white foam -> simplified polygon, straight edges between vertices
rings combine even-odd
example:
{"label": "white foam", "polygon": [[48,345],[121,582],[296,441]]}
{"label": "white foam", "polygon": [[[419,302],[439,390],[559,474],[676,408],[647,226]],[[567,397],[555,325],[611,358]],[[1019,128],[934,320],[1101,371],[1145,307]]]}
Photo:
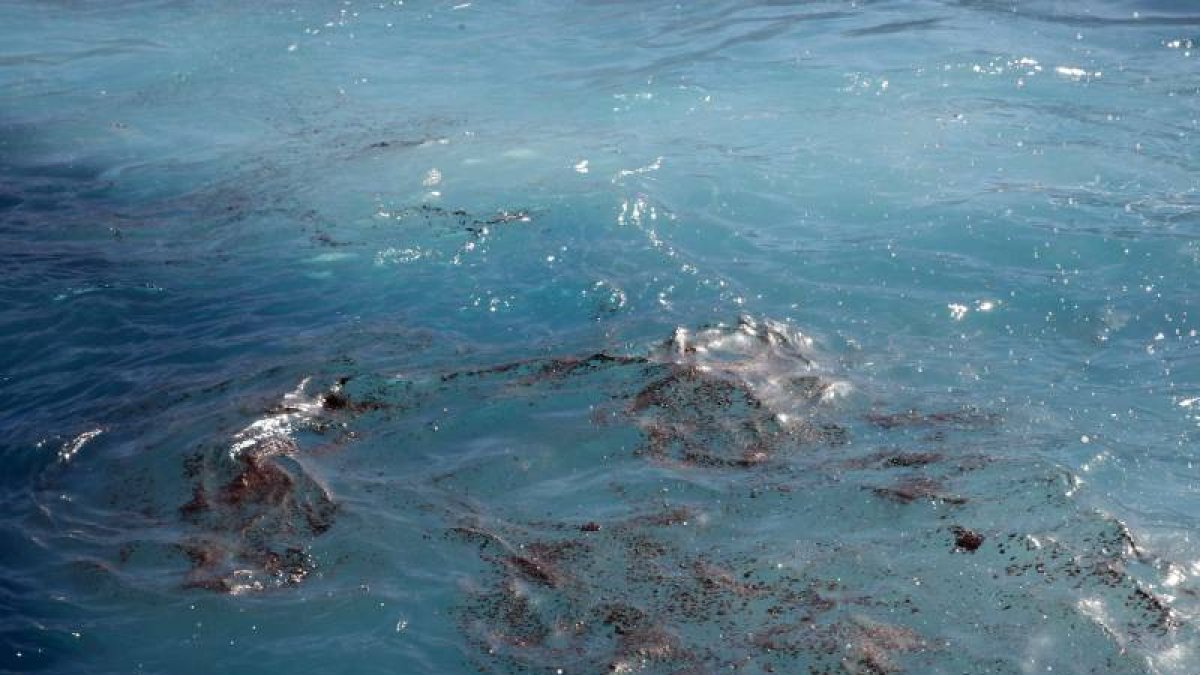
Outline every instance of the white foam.
{"label": "white foam", "polygon": [[103,429],[98,428],[82,433],[63,445],[58,454],[58,458],[60,462],[65,463],[70,462],[89,441],[103,433]]}
{"label": "white foam", "polygon": [[[784,323],[768,319],[758,320],[743,315],[735,326],[720,325],[692,332],[684,328],[677,328],[672,337],[654,358],[692,366],[706,372],[735,380],[747,387],[784,424],[800,423],[815,403],[827,404],[848,395],[853,389],[849,382],[833,378],[830,370],[815,357],[815,344],[812,338]],[[812,384],[800,384],[811,380]]]}
{"label": "white foam", "polygon": [[256,420],[234,435],[229,451],[230,459],[236,459],[252,449],[258,454],[277,454],[281,448],[290,447],[293,442],[292,434],[297,425],[311,420],[319,414],[322,404],[323,396],[307,395],[306,390],[311,378],[305,377],[294,390],[285,394],[275,412]]}

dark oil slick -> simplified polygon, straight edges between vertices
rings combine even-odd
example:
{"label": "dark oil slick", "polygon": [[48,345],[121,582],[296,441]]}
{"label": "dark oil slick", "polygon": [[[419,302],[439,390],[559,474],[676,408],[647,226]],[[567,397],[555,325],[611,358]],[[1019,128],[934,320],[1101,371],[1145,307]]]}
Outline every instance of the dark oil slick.
{"label": "dark oil slick", "polygon": [[[338,527],[339,499],[304,469],[308,457],[355,454],[360,432],[390,416],[415,416],[438,400],[470,401],[477,413],[518,400],[534,406],[558,398],[591,409],[580,422],[609,434],[614,425],[627,427],[640,441],[606,461],[643,463],[660,471],[714,481],[718,502],[624,497],[622,510],[564,520],[517,514],[493,490],[473,478],[476,467],[431,476],[410,489],[445,522],[437,540],[478,556],[480,572],[461,592],[453,612],[472,668],[503,672],[537,672],[565,667],[586,672],[812,672],[893,673],[955,663],[967,668],[983,656],[957,646],[923,616],[941,609],[928,589],[967,574],[978,598],[955,602],[981,603],[977,621],[1011,614],[1031,621],[1044,597],[1081,592],[1106,609],[1102,622],[1076,618],[1076,630],[1094,632],[1096,644],[1154,644],[1185,628],[1179,616],[1129,569],[1161,563],[1145,556],[1120,522],[1061,510],[1050,496],[1054,481],[1030,481],[1029,466],[988,455],[986,448],[1006,437],[1002,417],[975,409],[858,413],[820,397],[840,385],[802,350],[803,338],[781,325],[744,318],[734,326],[707,328],[684,340],[685,331],[643,356],[598,352],[584,356],[540,358],[453,371],[401,385],[379,384],[372,395],[348,392],[354,380],[337,377],[326,390],[309,394],[307,381],[234,437],[231,445],[190,456],[182,467],[192,484],[191,498],[177,509],[189,532],[179,545],[187,560],[181,586],[223,593],[282,592],[321,571],[319,539]],[[749,523],[763,510],[814,516],[806,538],[791,541],[706,533],[734,514]],[[1066,530],[1014,531],[987,514],[991,508],[1012,509],[1012,501],[1044,514],[1043,528],[1064,517],[1076,519]],[[859,514],[812,514],[804,503],[846,498],[862,503]],[[1009,497],[972,493],[976,474],[1015,486]],[[877,538],[895,522],[907,530],[860,549],[854,529],[865,528]],[[942,559],[920,573],[901,560],[922,549]],[[782,391],[757,378],[767,362],[789,375]],[[917,573],[941,575],[917,585],[896,582]],[[1124,662],[1123,648],[1106,656],[1113,668]],[[803,563],[788,551],[810,550]],[[786,401],[788,414],[772,408]]]}
{"label": "dark oil slick", "polygon": [[361,1],[10,0],[0,4],[0,597],[0,672],[9,673],[892,673],[1192,673],[1200,671],[1200,546],[1196,543],[1200,373],[1195,282],[1199,259],[1197,10],[1176,0],[892,2]]}

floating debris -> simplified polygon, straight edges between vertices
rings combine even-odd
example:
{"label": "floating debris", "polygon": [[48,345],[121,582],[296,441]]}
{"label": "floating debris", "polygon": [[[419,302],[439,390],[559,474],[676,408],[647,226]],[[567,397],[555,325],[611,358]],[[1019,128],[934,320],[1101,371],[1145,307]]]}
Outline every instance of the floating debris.
{"label": "floating debris", "polygon": [[954,534],[955,546],[956,550],[964,552],[975,552],[984,542],[984,536],[976,532],[961,526],[953,526],[950,531]]}

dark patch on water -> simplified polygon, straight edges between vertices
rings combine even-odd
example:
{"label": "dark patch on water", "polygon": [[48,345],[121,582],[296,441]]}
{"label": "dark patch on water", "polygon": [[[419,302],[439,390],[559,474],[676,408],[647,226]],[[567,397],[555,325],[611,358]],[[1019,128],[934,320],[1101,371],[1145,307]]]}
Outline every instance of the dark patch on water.
{"label": "dark patch on water", "polygon": [[955,549],[959,551],[968,552],[975,552],[983,543],[986,537],[974,531],[961,526],[955,526],[950,529],[954,536]]}
{"label": "dark patch on water", "polygon": [[486,234],[484,227],[517,222],[531,222],[534,216],[529,209],[503,209],[489,215],[477,215],[462,209],[451,209],[430,204],[429,203],[403,209],[394,216],[402,221],[420,217],[429,225],[441,225],[447,220],[452,221],[464,229],[476,235]]}
{"label": "dark patch on water", "polygon": [[[476,517],[449,531],[450,537],[475,543],[488,570],[481,586],[469,592],[458,618],[480,668],[510,673],[570,666],[588,672],[698,672],[751,666],[788,672],[803,663],[815,671],[896,672],[904,655],[926,652],[927,640],[911,628],[887,622],[890,614],[914,612],[911,598],[889,593],[876,596],[790,568],[768,566],[752,554],[692,548],[691,535],[708,517],[689,505],[648,510],[619,519],[486,525]],[[632,425],[644,439],[634,453],[669,468],[699,468],[725,475],[759,476],[757,469],[776,468],[776,479],[790,474],[786,461],[805,449],[817,453],[834,451],[850,440],[848,428],[805,418],[787,426],[748,385],[730,374],[690,364],[665,363],[600,353],[578,358],[539,359],[448,373],[439,380],[443,386],[495,380],[504,387],[546,387],[547,394],[571,379],[618,371],[629,374],[599,396],[627,403],[605,422]],[[963,505],[937,478],[907,477],[879,491],[906,503],[922,498]],[[920,470],[943,462],[943,453],[879,450],[859,468]],[[800,400],[814,400],[823,385],[815,378],[796,378]],[[921,426],[959,428],[957,415],[935,414],[921,417]],[[780,484],[778,494],[791,494],[792,485]]]}
{"label": "dark patch on water", "polygon": [[321,246],[334,248],[351,246],[351,242],[345,242],[336,240],[328,233],[323,231],[319,231],[311,237],[312,241]]}
{"label": "dark patch on water", "polygon": [[[233,461],[236,471],[226,482],[217,485],[195,484],[192,499],[180,507],[181,515],[201,531],[181,544],[192,566],[185,584],[189,587],[228,592],[263,589],[267,581],[286,586],[300,583],[313,569],[314,563],[305,552],[308,541],[331,528],[339,507],[324,487],[305,472],[299,463],[286,461],[295,447],[272,447],[269,451],[243,455]],[[218,468],[213,466],[212,481],[222,472]]]}
{"label": "dark patch on water", "polygon": [[334,385],[311,400],[286,397],[283,403],[268,408],[263,430],[252,425],[235,437],[232,445],[192,454],[183,460],[183,474],[191,484],[191,498],[177,509],[182,519],[195,529],[180,546],[191,566],[185,586],[223,592],[239,592],[299,584],[316,569],[316,562],[308,552],[309,543],[332,528],[341,506],[305,464],[302,456],[322,452],[320,444],[305,451],[292,435],[271,427],[272,421],[297,427],[296,431],[323,437],[334,430],[339,434],[325,445],[341,446],[357,438],[355,432],[344,430],[344,420],[391,407],[378,400],[353,397],[345,390],[350,378],[339,378]]}
{"label": "dark patch on water", "polygon": [[[476,548],[480,574],[469,581],[455,615],[476,667],[491,671],[692,672],[750,668],[770,672],[898,672],[953,658],[928,622],[913,623],[906,617],[932,608],[922,589],[898,584],[889,565],[871,567],[847,541],[858,526],[889,528],[868,519],[902,519],[908,535],[871,544],[891,554],[945,553],[950,535],[954,563],[994,571],[988,601],[1026,611],[1033,604],[1027,579],[1037,578],[1051,591],[1069,585],[1119,607],[1123,634],[1151,637],[1168,634],[1180,624],[1168,606],[1128,569],[1144,559],[1127,529],[1111,523],[1081,535],[1078,527],[1026,546],[1034,535],[1000,534],[977,514],[987,499],[970,493],[978,472],[1009,470],[970,439],[992,437],[1001,423],[1000,416],[973,408],[845,415],[845,427],[818,410],[819,402],[804,394],[822,385],[797,377],[797,400],[815,407],[788,424],[733,370],[646,357],[597,352],[517,361],[453,371],[398,385],[339,378],[322,392],[272,405],[266,415],[295,415],[292,436],[264,436],[232,456],[227,448],[196,454],[183,465],[190,489],[178,512],[192,530],[180,548],[190,564],[187,586],[228,593],[297,585],[321,570],[311,544],[335,525],[341,507],[305,463],[326,446],[351,443],[360,416],[409,414],[407,400],[452,401],[472,410],[497,402],[505,412],[561,397],[602,408],[604,424],[624,427],[637,435],[625,455],[650,460],[658,471],[698,477],[721,495],[719,500],[632,502],[618,512],[593,510],[539,520],[510,515],[460,473],[476,470],[469,465],[430,477],[429,484],[446,502],[425,505],[450,519],[446,539]],[[865,494],[866,508],[794,545],[827,563],[776,564],[791,558],[776,541],[706,540],[699,533],[727,511],[752,523],[751,512],[774,518],[795,508],[797,517],[835,492],[853,502],[852,494]],[[953,585],[956,573],[934,567],[927,572]],[[1030,480],[1028,490],[1055,490],[1058,483]],[[947,522],[950,518],[986,527],[990,534]],[[883,447],[861,448],[859,429]],[[630,498],[620,484],[612,490],[622,501]]]}
{"label": "dark patch on water", "polygon": [[367,146],[367,150],[402,149],[408,149],[422,146],[431,143],[435,139],[397,139],[393,140],[384,140],[371,143]]}
{"label": "dark patch on water", "polygon": [[1130,573],[1129,567],[1139,559],[1136,548],[1127,536],[1127,529],[1121,522],[1106,518],[1081,524],[1073,534],[1074,541],[1085,546],[1081,548],[1052,538],[1010,533],[997,542],[996,551],[1005,564],[1004,573],[1011,577],[1039,579],[1045,585],[1064,584],[1077,589],[1092,588],[1109,590],[1102,597],[1124,608],[1122,629],[1135,639],[1156,635],[1163,636],[1181,626],[1181,619],[1169,605]]}
{"label": "dark patch on water", "polygon": [[883,469],[924,467],[941,463],[947,460],[947,456],[943,452],[927,451],[905,451],[897,449],[884,449],[865,456],[846,460],[844,466],[850,469],[861,469],[876,468]]}
{"label": "dark patch on water", "polygon": [[914,20],[891,22],[869,27],[847,31],[843,34],[852,37],[861,37],[931,30],[939,27],[944,20],[943,18],[928,18]]}
{"label": "dark patch on water", "polygon": [[460,379],[473,379],[497,375],[514,374],[514,384],[527,386],[552,382],[576,375],[583,375],[614,366],[639,366],[649,364],[649,360],[643,357],[612,355],[600,351],[589,356],[546,358],[517,361],[475,369],[449,372],[439,376],[442,383],[450,383]]}
{"label": "dark patch on water", "polygon": [[926,477],[913,476],[902,478],[890,485],[871,488],[875,495],[886,500],[902,504],[908,504],[919,501],[930,501],[959,506],[967,503],[967,498],[946,492],[946,487],[942,481]]}
{"label": "dark patch on water", "polygon": [[[469,595],[458,617],[469,642],[487,659],[479,665],[511,673],[568,666],[588,672],[702,672],[757,664],[767,670],[796,662],[835,667],[857,664],[881,669],[860,672],[893,672],[896,654],[925,650],[925,640],[911,629],[866,616],[866,612],[890,612],[909,606],[904,597],[888,600],[865,596],[835,581],[770,568],[751,558],[716,558],[689,550],[678,537],[689,528],[678,516],[649,513],[608,525],[585,541],[521,541],[517,531],[500,534],[474,526],[454,528],[450,533],[477,543],[491,571],[485,585]],[[514,551],[520,551],[520,563],[513,563]],[[559,576],[548,569],[568,569]]]}
{"label": "dark patch on water", "polygon": [[[690,503],[638,511],[625,517],[557,522],[481,519],[475,508],[454,537],[475,542],[485,571],[460,606],[459,621],[477,667],[505,673],[566,668],[591,672],[693,672],[753,668],[768,672],[907,672],[935,662],[968,663],[973,656],[943,650],[941,637],[904,618],[936,605],[920,587],[905,595],[885,565],[851,582],[820,574],[817,567],[772,566],[769,541],[744,549],[736,537],[727,546],[699,544],[699,532],[712,515]],[[768,513],[784,504],[798,508],[845,483],[868,491],[916,533],[878,544],[891,555],[946,550],[949,532],[951,549],[981,563],[970,578],[990,594],[986,602],[1036,613],[1037,601],[1027,584],[1005,581],[1036,575],[1052,589],[1073,582],[1080,592],[1120,605],[1121,635],[1160,637],[1179,625],[1168,606],[1126,569],[1142,557],[1124,527],[1085,519],[1063,531],[1055,545],[1030,546],[1015,556],[1003,537],[945,522],[953,515],[975,518],[981,507],[969,492],[976,473],[990,469],[998,480],[1012,469],[981,450],[988,444],[963,442],[968,434],[993,440],[1003,421],[999,415],[970,407],[932,412],[868,413],[861,419],[890,445],[861,453],[847,428],[813,417],[785,427],[755,390],[728,373],[691,364],[595,355],[531,360],[450,373],[438,381],[443,387],[495,383],[492,395],[503,397],[517,387],[527,396],[595,387],[595,398],[625,403],[602,414],[603,423],[630,426],[643,437],[634,453],[669,471],[702,469],[726,487],[723,507],[747,518],[748,495],[767,502]],[[853,536],[850,523],[873,516],[847,513],[847,530],[822,530],[825,539],[795,544],[830,552],[828,574],[854,563],[854,555],[837,537]],[[1058,488],[1058,482],[1033,481],[1013,489],[1032,504],[1042,497],[1024,492]],[[954,598],[956,572],[931,567],[927,572]],[[1099,528],[1096,535],[1080,536],[1081,527]]]}
{"label": "dark patch on water", "polygon": [[630,408],[645,436],[645,441],[638,453],[654,461],[713,468],[751,468],[767,463],[781,454],[807,443],[836,444],[845,441],[846,433],[842,427],[832,423],[785,426],[748,386],[735,380],[718,377],[697,366],[671,366],[667,374],[649,383],[634,395]]}

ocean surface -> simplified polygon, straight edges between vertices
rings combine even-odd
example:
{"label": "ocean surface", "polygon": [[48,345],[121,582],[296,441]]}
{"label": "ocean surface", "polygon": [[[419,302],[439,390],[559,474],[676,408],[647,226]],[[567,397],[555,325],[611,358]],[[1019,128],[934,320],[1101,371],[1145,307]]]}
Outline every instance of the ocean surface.
{"label": "ocean surface", "polygon": [[10,0],[0,3],[0,673],[1200,673],[1200,316],[1200,6],[1183,0],[732,1],[402,0]]}

